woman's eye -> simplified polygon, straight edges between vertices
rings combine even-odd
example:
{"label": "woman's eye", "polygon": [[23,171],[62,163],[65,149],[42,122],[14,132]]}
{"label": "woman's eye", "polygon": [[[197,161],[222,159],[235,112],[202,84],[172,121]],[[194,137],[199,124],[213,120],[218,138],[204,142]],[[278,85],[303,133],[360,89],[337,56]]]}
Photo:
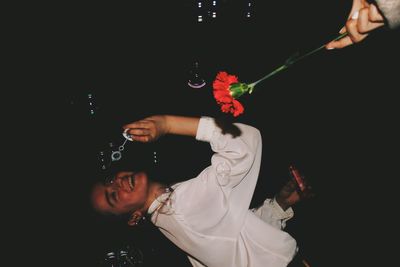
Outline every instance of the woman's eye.
{"label": "woman's eye", "polygon": [[108,185],[113,184],[115,177],[107,177],[104,182],[105,185]]}
{"label": "woman's eye", "polygon": [[117,200],[117,195],[115,191],[111,193],[111,197],[114,202]]}

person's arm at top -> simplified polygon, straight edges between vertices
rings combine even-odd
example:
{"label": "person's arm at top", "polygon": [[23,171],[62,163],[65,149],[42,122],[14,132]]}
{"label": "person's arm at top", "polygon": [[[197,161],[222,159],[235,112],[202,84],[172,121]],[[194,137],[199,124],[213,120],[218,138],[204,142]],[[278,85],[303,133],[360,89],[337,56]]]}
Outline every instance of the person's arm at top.
{"label": "person's arm at top", "polygon": [[170,115],[155,115],[124,125],[123,127],[131,136],[134,141],[145,142],[151,142],[155,141],[162,136],[166,134],[171,134],[191,136],[195,137],[196,135],[199,122],[200,118]]}
{"label": "person's arm at top", "polygon": [[384,0],[376,1],[378,4],[370,3],[366,0],[353,0],[353,4],[347,20],[345,26],[340,30],[340,34],[347,32],[348,35],[336,41],[332,41],[326,45],[327,49],[343,48],[350,45],[363,41],[372,31],[385,25],[392,29],[397,28],[400,24],[400,0]]}

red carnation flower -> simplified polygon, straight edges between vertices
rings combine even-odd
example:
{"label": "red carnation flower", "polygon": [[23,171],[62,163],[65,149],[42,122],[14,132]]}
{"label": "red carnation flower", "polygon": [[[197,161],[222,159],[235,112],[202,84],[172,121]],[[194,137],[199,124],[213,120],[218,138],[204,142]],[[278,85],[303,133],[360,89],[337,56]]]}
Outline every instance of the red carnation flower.
{"label": "red carnation flower", "polygon": [[[288,59],[287,59],[285,63],[263,77],[258,80],[254,82],[249,84],[245,83],[240,83],[237,76],[231,75],[224,71],[219,72],[216,77],[213,83],[213,95],[217,102],[221,107],[222,112],[228,113],[232,113],[236,117],[244,112],[244,107],[239,101],[235,100],[246,93],[251,94],[257,84],[266,79],[286,69],[298,61],[309,56],[322,49],[325,48],[325,44],[301,56],[296,54]],[[333,41],[338,40],[346,36],[348,32],[345,32],[334,39]]]}
{"label": "red carnation flower", "polygon": [[235,84],[238,83],[238,79],[235,75],[230,75],[226,72],[219,72],[216,77],[213,83],[213,91],[214,97],[219,105],[221,106],[221,111],[227,113],[232,113],[236,117],[243,113],[244,109],[243,105],[239,101],[235,100],[231,93],[230,88],[231,84]]}

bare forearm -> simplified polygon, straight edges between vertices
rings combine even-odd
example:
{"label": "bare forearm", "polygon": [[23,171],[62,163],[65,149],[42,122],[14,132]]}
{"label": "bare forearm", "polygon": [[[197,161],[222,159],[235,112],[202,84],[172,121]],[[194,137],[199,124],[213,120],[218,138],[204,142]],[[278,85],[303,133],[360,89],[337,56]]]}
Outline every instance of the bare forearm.
{"label": "bare forearm", "polygon": [[182,135],[191,136],[195,137],[196,135],[199,122],[199,118],[193,117],[189,117],[170,115],[166,115],[167,133],[170,134]]}

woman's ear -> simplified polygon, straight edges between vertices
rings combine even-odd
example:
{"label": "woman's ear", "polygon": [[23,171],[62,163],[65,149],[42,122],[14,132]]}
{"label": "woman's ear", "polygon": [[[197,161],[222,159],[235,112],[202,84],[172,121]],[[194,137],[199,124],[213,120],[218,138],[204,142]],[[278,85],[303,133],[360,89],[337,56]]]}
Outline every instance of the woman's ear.
{"label": "woman's ear", "polygon": [[141,211],[136,211],[131,214],[129,219],[127,223],[128,223],[129,226],[134,226],[138,225],[140,221],[145,217],[143,216]]}

